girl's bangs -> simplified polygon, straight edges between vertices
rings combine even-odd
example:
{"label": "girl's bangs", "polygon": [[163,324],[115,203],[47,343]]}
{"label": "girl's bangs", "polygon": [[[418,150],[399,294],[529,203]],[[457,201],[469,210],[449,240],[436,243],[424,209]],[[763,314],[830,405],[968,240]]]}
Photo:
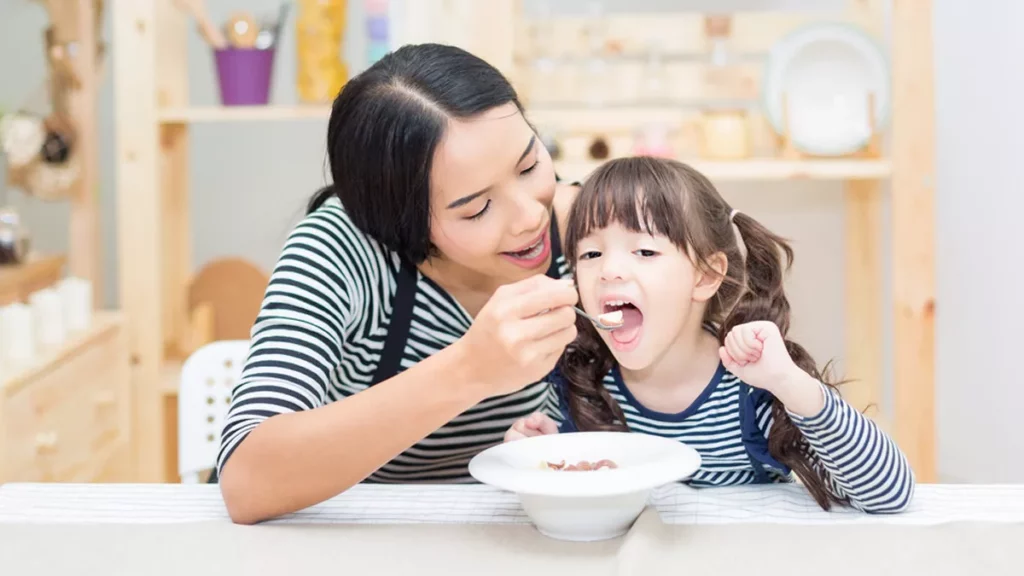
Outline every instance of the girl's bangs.
{"label": "girl's bangs", "polygon": [[614,161],[604,166],[589,178],[578,196],[574,217],[570,221],[569,237],[577,241],[616,222],[631,232],[667,236],[675,245],[685,249],[687,242],[684,219],[682,180],[661,164],[647,161],[643,158],[631,158]]}

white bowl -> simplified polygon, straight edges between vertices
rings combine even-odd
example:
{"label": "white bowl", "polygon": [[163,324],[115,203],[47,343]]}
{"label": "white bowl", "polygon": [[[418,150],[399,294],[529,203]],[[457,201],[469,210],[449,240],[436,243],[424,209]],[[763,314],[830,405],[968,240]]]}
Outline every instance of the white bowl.
{"label": "white bowl", "polygon": [[772,47],[767,58],[763,79],[763,105],[767,119],[778,134],[784,135],[784,94],[789,137],[795,148],[806,153],[823,156],[835,156],[854,153],[869,142],[872,132],[868,95],[873,94],[875,130],[887,122],[890,106],[890,89],[889,66],[885,55],[877,43],[860,29],[846,23],[820,23],[805,26],[786,36]]}
{"label": "white bowl", "polygon": [[[695,450],[678,441],[637,433],[605,432],[578,432],[534,437],[498,445],[482,452],[472,459],[469,465],[469,473],[479,481],[517,494],[524,510],[541,533],[560,540],[591,541],[614,538],[627,532],[645,507],[653,488],[688,478],[700,467],[701,458]],[[582,460],[594,462],[604,459],[613,460],[619,468],[590,471],[556,471],[544,468],[544,462],[574,464]]]}

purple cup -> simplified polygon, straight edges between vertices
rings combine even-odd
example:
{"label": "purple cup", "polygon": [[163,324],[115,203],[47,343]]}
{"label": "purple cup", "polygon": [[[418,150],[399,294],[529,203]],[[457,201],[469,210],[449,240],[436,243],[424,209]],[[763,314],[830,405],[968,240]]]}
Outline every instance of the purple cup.
{"label": "purple cup", "polygon": [[268,104],[275,52],[275,49],[256,49],[228,48],[215,51],[218,78],[222,105],[230,106],[263,105]]}

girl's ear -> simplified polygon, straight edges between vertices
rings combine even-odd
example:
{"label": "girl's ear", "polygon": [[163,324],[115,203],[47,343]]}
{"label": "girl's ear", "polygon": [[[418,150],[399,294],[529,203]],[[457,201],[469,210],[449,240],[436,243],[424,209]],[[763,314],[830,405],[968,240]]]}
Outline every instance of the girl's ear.
{"label": "girl's ear", "polygon": [[726,255],[722,252],[717,252],[709,257],[706,262],[710,269],[709,271],[702,270],[698,269],[695,278],[695,282],[692,299],[701,303],[709,300],[715,295],[726,275],[728,267],[728,260]]}

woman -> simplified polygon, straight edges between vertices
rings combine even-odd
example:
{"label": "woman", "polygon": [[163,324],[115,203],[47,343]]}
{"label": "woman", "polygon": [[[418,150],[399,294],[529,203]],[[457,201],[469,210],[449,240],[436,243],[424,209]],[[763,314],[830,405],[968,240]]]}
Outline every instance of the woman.
{"label": "woman", "polygon": [[577,298],[561,254],[562,223],[574,189],[557,184],[550,157],[526,119],[513,88],[495,68],[459,48],[437,45],[404,46],[348,82],[333,104],[326,142],[334,185],[320,191],[282,249],[252,333],[250,354],[234,394],[223,433],[217,472],[227,508],[235,523],[253,523],[314,505],[360,482],[468,482],[467,461],[480,450],[497,443],[516,420],[537,410],[557,417],[557,399],[543,379],[576,334],[573,306]]}

